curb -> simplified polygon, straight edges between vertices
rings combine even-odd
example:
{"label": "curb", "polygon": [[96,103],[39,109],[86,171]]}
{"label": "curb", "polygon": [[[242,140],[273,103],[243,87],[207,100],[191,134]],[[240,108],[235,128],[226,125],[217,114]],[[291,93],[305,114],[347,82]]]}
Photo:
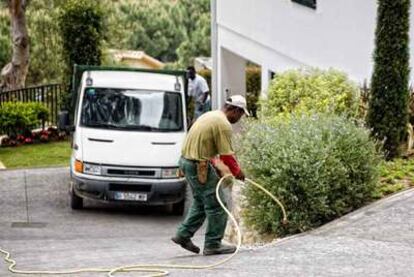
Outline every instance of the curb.
{"label": "curb", "polygon": [[399,200],[414,196],[414,188],[410,187],[401,191],[391,194],[383,198],[368,204],[360,208],[342,216],[327,223],[316,228],[311,230],[281,238],[277,238],[271,242],[257,245],[248,246],[243,249],[248,250],[256,250],[279,246],[291,240],[299,238],[304,236],[311,235],[317,235],[321,233],[332,229],[337,228],[344,224],[361,220],[367,211],[375,208],[388,205],[392,205]]}

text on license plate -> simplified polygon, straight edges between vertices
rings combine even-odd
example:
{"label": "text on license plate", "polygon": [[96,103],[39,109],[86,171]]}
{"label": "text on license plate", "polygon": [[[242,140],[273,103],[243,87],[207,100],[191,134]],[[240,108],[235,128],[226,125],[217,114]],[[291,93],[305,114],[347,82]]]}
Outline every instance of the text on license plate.
{"label": "text on license plate", "polygon": [[119,200],[134,201],[147,201],[147,194],[143,193],[125,192],[115,192],[114,196],[115,200]]}

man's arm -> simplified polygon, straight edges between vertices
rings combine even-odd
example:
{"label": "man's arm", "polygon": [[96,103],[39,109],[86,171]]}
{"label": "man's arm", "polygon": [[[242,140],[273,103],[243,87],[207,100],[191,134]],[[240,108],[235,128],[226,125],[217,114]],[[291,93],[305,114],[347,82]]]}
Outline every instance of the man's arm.
{"label": "man's arm", "polygon": [[202,103],[205,104],[207,100],[208,96],[210,92],[208,90],[204,92],[203,93]]}
{"label": "man's arm", "polygon": [[236,155],[220,155],[220,158],[223,162],[230,170],[233,175],[236,178],[244,182],[245,176],[242,170],[241,169],[239,164],[235,156]]}
{"label": "man's arm", "polygon": [[207,102],[206,101],[210,92],[209,87],[207,83],[207,82],[204,77],[200,76],[201,81],[200,84],[201,87],[200,87],[203,94],[201,99],[203,104]]}

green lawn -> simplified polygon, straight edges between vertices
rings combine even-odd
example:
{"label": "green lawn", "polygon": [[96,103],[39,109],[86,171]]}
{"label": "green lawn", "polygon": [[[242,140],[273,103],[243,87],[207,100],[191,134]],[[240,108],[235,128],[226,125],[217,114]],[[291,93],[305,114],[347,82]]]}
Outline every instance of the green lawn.
{"label": "green lawn", "polygon": [[0,148],[0,161],[4,164],[7,169],[21,168],[30,167],[28,168],[37,167],[64,166],[69,166],[69,162],[71,153],[70,142],[66,141],[60,142],[53,142],[42,144],[30,145],[26,145],[15,147],[6,147]]}

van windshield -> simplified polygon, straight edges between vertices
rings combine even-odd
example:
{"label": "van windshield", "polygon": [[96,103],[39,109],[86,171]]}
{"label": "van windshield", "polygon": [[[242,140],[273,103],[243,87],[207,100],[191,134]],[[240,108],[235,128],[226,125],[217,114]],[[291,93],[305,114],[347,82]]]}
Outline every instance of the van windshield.
{"label": "van windshield", "polygon": [[181,94],[173,92],[134,90],[124,89],[100,88],[86,88],[83,97],[81,115],[81,125],[87,127],[110,129],[147,131],[161,131],[166,132],[183,130],[183,120]]}

